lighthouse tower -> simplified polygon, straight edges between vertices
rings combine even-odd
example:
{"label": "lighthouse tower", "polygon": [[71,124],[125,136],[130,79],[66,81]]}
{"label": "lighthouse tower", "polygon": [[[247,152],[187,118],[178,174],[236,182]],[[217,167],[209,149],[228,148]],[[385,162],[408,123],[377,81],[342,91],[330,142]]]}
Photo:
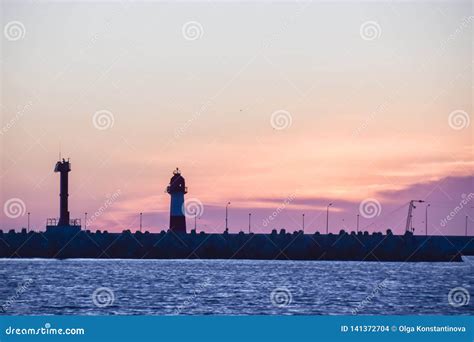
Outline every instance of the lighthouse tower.
{"label": "lighthouse tower", "polygon": [[180,171],[177,167],[173,172],[173,175],[168,186],[166,191],[171,195],[170,214],[170,230],[176,233],[186,233],[186,223],[185,216],[183,210],[184,200],[184,196],[187,192],[187,189],[185,185],[185,180],[182,176]]}
{"label": "lighthouse tower", "polygon": [[54,169],[55,172],[60,174],[60,206],[59,219],[53,218],[47,218],[46,232],[50,234],[59,234],[63,236],[67,236],[79,233],[81,229],[80,219],[70,219],[70,213],[68,207],[68,175],[71,170],[71,165],[69,160],[62,159],[57,162]]}
{"label": "lighthouse tower", "polygon": [[69,226],[70,222],[70,214],[68,210],[68,174],[71,170],[70,163],[64,159],[61,161],[57,161],[54,171],[60,173],[60,215],[59,219],[58,226]]}

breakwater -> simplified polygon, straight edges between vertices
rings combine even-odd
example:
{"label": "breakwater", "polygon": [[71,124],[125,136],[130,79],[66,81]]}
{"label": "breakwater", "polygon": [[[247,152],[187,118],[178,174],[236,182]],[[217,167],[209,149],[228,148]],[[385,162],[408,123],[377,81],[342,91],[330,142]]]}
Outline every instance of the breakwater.
{"label": "breakwater", "polygon": [[468,237],[458,236],[415,236],[409,232],[404,235],[393,235],[389,230],[386,234],[378,233],[347,233],[342,231],[338,234],[304,234],[300,232],[288,233],[283,230],[279,232],[274,231],[270,234],[232,234],[228,233],[218,234],[197,233],[179,234],[170,231],[158,233],[124,231],[119,233],[81,231],[71,232],[65,231],[43,232],[16,232],[12,230],[8,233],[0,232],[0,258],[94,258],[179,259],[206,259],[323,260],[398,261],[437,261],[441,262],[462,261],[461,255],[474,255],[474,241]]}

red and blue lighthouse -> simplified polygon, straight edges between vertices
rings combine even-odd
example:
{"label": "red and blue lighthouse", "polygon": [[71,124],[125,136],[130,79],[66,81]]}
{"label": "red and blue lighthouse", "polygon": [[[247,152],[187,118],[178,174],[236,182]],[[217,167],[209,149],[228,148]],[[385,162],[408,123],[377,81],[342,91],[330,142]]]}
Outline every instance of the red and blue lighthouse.
{"label": "red and blue lighthouse", "polygon": [[186,233],[186,219],[184,213],[184,196],[187,192],[187,189],[185,185],[185,180],[181,174],[180,170],[177,168],[173,171],[173,175],[168,186],[166,191],[170,194],[171,198],[170,211],[170,230],[176,233]]}

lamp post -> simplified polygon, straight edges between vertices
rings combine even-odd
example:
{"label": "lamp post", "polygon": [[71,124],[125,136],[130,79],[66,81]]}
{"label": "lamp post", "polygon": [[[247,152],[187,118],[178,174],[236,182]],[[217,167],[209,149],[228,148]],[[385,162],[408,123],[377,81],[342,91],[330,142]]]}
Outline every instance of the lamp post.
{"label": "lamp post", "polygon": [[465,235],[467,238],[468,232],[468,215],[466,215],[465,220]]}
{"label": "lamp post", "polygon": [[357,227],[356,230],[358,234],[359,231],[359,226],[360,214],[357,214]]}
{"label": "lamp post", "polygon": [[226,205],[225,220],[225,228],[227,232],[228,229],[228,207],[231,203],[232,202],[228,202]]}
{"label": "lamp post", "polygon": [[303,233],[304,235],[305,227],[305,215],[303,212],[302,217],[302,225]]}
{"label": "lamp post", "polygon": [[[466,219],[465,226],[465,235],[468,236],[468,215],[466,215],[465,221]],[[474,207],[471,206],[470,208],[472,209],[473,207],[474,209]]]}
{"label": "lamp post", "polygon": [[87,228],[87,212],[83,213],[85,214],[84,229],[85,231]]}
{"label": "lamp post", "polygon": [[428,234],[428,209],[430,206],[430,204],[427,204],[425,210],[425,236],[429,235]]}
{"label": "lamp post", "polygon": [[329,203],[327,206],[326,224],[326,235],[328,235],[329,227],[329,207],[333,205],[333,203]]}
{"label": "lamp post", "polygon": [[249,213],[249,235],[251,232],[251,213]]}
{"label": "lamp post", "polygon": [[195,209],[194,212],[194,231],[197,232],[197,209]]}
{"label": "lamp post", "polygon": [[141,233],[142,231],[142,215],[141,211],[139,217],[140,221],[139,219],[140,223],[140,224],[139,228]]}
{"label": "lamp post", "polygon": [[27,231],[29,234],[30,226],[30,212],[28,212],[27,215],[28,219],[27,226]]}

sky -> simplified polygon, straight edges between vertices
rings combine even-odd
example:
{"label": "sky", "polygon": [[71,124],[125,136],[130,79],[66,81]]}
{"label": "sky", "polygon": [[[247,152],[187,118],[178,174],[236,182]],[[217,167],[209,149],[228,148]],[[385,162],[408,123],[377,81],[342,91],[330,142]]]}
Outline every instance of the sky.
{"label": "sky", "polygon": [[[25,228],[29,211],[31,229],[45,230],[46,218],[59,216],[59,175],[52,172],[59,155],[71,161],[69,206],[72,218],[89,217],[87,229],[115,231],[139,229],[139,212],[143,212],[143,228],[155,233],[168,227],[170,198],[164,191],[176,167],[180,167],[188,185],[187,205],[199,207],[198,231],[221,232],[225,229],[225,206],[229,201],[229,231],[248,231],[251,212],[251,231],[264,232],[284,228],[290,231],[302,229],[305,214],[305,232],[325,231],[327,204],[333,203],[329,211],[329,231],[354,230],[360,214],[360,230],[404,232],[409,200],[426,200],[416,207],[413,222],[416,234],[426,234],[426,206],[428,202],[428,233],[440,235],[464,235],[467,215],[469,234],[474,235],[473,125],[472,120],[473,77],[472,58],[473,11],[471,1],[368,1],[256,2],[50,1],[1,1],[1,146],[0,192],[2,208],[0,230]],[[188,230],[194,226],[194,218],[187,218]]]}

